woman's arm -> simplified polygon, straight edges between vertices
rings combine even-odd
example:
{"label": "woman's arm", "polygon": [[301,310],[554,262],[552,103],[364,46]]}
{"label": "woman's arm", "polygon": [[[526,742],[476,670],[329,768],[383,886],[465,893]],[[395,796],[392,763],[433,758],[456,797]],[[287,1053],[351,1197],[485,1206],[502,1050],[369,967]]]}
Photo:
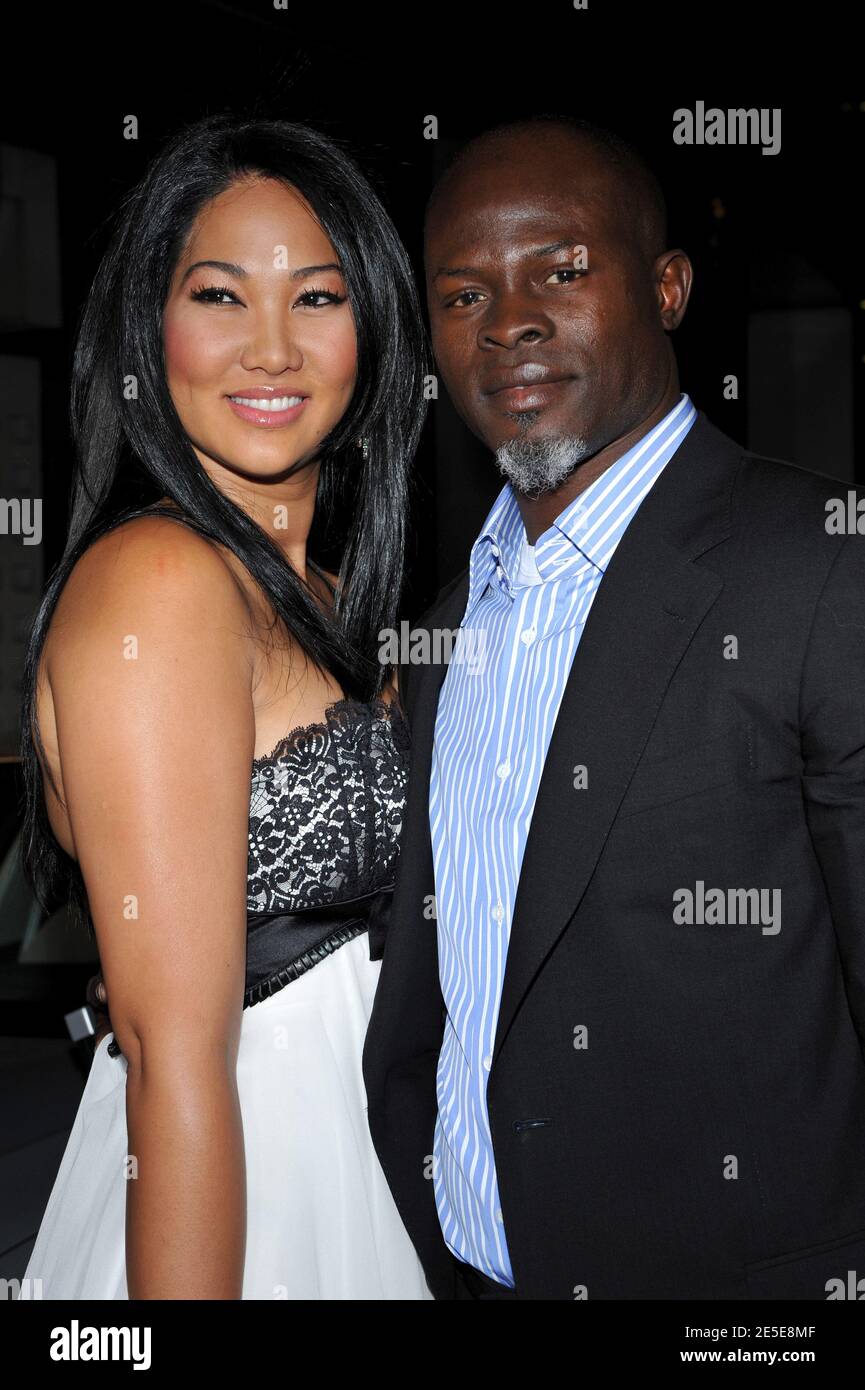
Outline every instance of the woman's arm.
{"label": "woman's arm", "polygon": [[252,654],[243,599],[223,559],[207,542],[176,522],[144,517],[111,531],[84,555],[67,582],[55,619],[59,624],[47,671],[55,707],[62,777],[77,855],[88,893],[116,1038],[128,1064],[126,1100],[129,1141],[127,1204],[127,1280],[131,1299],[239,1299],[241,1292],[245,1236],[245,1170],[235,1068],[244,989],[249,795],[254,739]]}

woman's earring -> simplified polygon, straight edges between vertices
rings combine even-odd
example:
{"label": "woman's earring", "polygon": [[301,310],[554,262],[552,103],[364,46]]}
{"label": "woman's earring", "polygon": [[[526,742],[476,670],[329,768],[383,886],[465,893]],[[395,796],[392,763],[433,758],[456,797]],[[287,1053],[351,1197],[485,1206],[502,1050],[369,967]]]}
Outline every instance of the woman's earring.
{"label": "woman's earring", "polygon": [[365,438],[361,438],[356,441],[358,447],[361,449],[364,461],[367,461],[369,457],[369,441]]}

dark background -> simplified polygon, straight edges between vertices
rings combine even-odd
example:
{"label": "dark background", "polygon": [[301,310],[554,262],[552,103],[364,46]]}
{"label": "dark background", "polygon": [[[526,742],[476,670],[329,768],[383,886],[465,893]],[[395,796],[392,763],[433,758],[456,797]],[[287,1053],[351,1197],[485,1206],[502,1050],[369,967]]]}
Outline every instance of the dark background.
{"label": "dark background", "polygon": [[[845,60],[858,61],[858,44],[841,8],[720,4],[700,12],[650,5],[540,0],[519,9],[479,4],[385,7],[207,0],[141,6],[32,8],[4,15],[0,56],[1,143],[57,160],[61,322],[40,330],[0,319],[0,354],[38,358],[41,370],[42,560],[46,577],[63,549],[72,458],[66,418],[74,326],[108,237],[108,218],[168,135],[181,124],[220,109],[307,122],[346,143],[375,185],[408,248],[421,284],[421,213],[436,173],[455,144],[498,121],[534,113],[563,111],[605,124],[634,142],[656,168],[670,203],[670,243],[687,249],[697,272],[690,308],[675,338],[683,388],[721,429],[750,448],[838,477],[863,481],[865,305],[861,184],[865,141],[865,79],[848,76]],[[90,964],[20,963],[18,939],[3,926],[17,910],[5,895],[0,908],[0,1276],[21,1273],[72,1121],[89,1060],[88,1043],[69,1044],[63,1014],[81,1004]],[[443,392],[430,412],[419,456],[404,614],[413,619],[467,562],[471,544],[503,482],[487,453],[458,421]],[[782,108],[782,151],[765,157],[759,147],[673,145],[673,111],[700,101],[710,108]],[[0,760],[0,856],[8,856],[19,823],[20,785],[14,759]],[[139,140],[123,139],[123,121],[131,113],[139,119]],[[424,140],[424,118],[438,117],[439,140]],[[723,380],[738,377],[739,399],[724,400]]]}
{"label": "dark background", "polygon": [[[688,313],[675,338],[683,388],[719,427],[747,446],[835,476],[854,477],[853,457],[862,458],[865,297],[861,184],[865,146],[865,79],[851,83],[841,73],[846,34],[830,6],[804,20],[788,7],[726,5],[716,14],[673,19],[673,12],[647,5],[596,3],[579,13],[568,0],[515,10],[477,5],[391,8],[258,3],[242,0],[181,0],[103,11],[76,6],[47,22],[46,48],[32,54],[39,19],[13,18],[5,47],[7,71],[23,59],[25,81],[3,114],[2,140],[57,157],[63,323],[57,330],[0,330],[0,353],[36,354],[43,367],[44,558],[47,571],[62,549],[71,458],[66,415],[72,332],[107,237],[106,220],[166,137],[184,122],[223,108],[308,122],[346,142],[376,186],[408,248],[422,286],[421,213],[436,172],[455,143],[500,120],[541,111],[565,111],[605,124],[635,142],[657,171],[670,203],[670,242],[688,250],[697,272]],[[452,412],[442,388],[418,458],[413,554],[406,597],[406,616],[414,616],[467,561],[469,548],[503,479]],[[782,108],[782,151],[765,157],[758,147],[673,145],[673,111],[701,99],[707,106]],[[798,315],[817,308],[846,314],[849,342],[825,358]],[[754,317],[776,312],[769,342],[753,342]],[[140,120],[138,141],[123,139],[122,119],[131,112]],[[739,400],[723,400],[723,377],[738,376]],[[439,140],[423,139],[423,119],[438,116]],[[802,420],[805,391],[811,427]]]}

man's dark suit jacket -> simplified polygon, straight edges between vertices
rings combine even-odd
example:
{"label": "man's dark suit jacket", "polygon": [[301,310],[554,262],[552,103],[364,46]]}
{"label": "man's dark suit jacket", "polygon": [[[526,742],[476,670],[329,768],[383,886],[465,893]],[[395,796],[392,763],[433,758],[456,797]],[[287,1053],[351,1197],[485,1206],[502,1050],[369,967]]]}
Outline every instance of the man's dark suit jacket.
{"label": "man's dark suit jacket", "polygon": [[[517,1290],[528,1299],[826,1299],[826,1281],[865,1273],[865,537],[828,534],[826,501],[847,496],[848,484],[745,452],[700,415],[626,529],[597,593],[566,685],[537,796],[515,906],[487,1098],[505,1229]],[[412,765],[391,923],[363,1058],[371,1134],[394,1197],[437,1299],[454,1297],[454,1261],[442,1239],[430,1177],[444,1008],[438,973],[428,795],[436,706],[446,665],[414,665],[399,673],[413,737]],[[768,935],[759,924],[676,924],[674,892],[712,888],[781,890],[781,930]],[[465,570],[416,626],[456,630],[463,617],[469,588]],[[580,764],[587,769],[588,787],[576,789]]]}

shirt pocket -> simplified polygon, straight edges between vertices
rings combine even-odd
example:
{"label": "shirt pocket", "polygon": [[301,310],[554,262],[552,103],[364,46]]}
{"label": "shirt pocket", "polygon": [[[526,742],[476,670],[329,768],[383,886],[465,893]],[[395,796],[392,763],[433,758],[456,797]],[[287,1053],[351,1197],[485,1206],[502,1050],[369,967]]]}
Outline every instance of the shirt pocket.
{"label": "shirt pocket", "polygon": [[688,797],[709,789],[722,787],[736,780],[748,767],[748,756],[741,730],[735,726],[725,732],[662,758],[641,760],[620,806],[618,818],[623,819]]}

